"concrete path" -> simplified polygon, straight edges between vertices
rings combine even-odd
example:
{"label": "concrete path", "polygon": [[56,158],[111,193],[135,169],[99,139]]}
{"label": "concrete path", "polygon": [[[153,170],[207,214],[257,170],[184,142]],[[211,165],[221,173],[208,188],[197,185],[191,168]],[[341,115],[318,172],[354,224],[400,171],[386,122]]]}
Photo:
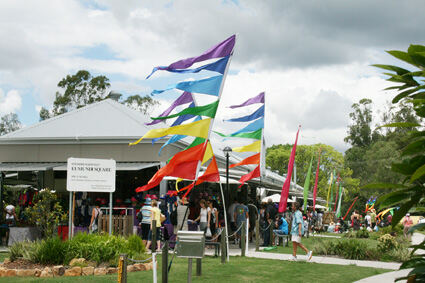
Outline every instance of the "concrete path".
{"label": "concrete path", "polygon": [[[361,280],[354,282],[357,283],[370,283],[389,282],[394,282],[396,278],[403,277],[407,275],[410,271],[412,269],[403,269],[405,270],[400,270],[381,274],[370,277],[365,278]],[[400,282],[408,282],[405,280],[401,280],[403,281],[397,281]]]}

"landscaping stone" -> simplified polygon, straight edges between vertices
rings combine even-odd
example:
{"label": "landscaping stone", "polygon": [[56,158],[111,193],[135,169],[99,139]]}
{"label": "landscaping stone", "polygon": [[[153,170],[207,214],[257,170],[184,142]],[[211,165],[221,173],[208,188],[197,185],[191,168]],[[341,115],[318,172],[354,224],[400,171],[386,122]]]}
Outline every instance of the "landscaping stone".
{"label": "landscaping stone", "polygon": [[145,266],[145,270],[151,270],[153,267],[153,263],[151,262],[149,263],[144,264]]}
{"label": "landscaping stone", "polygon": [[66,270],[65,271],[64,276],[81,276],[82,272],[82,268],[78,266],[70,268]]}
{"label": "landscaping stone", "polygon": [[132,272],[136,271],[136,269],[134,265],[128,265],[127,268],[127,272]]}
{"label": "landscaping stone", "polygon": [[57,266],[53,266],[52,271],[53,271],[53,275],[56,277],[63,276],[65,272],[65,269],[63,265],[59,265]]}
{"label": "landscaping stone", "polygon": [[42,270],[41,269],[37,269],[36,267],[34,276],[36,277],[40,277]]}
{"label": "landscaping stone", "polygon": [[5,277],[12,277],[16,276],[17,271],[14,269],[6,269],[3,275]]}
{"label": "landscaping stone", "polygon": [[3,262],[3,264],[6,264],[11,262],[12,261],[8,258],[5,258]]}
{"label": "landscaping stone", "polygon": [[142,271],[146,270],[146,268],[144,264],[142,263],[137,263],[133,265],[136,271]]}
{"label": "landscaping stone", "polygon": [[86,261],[86,259],[82,258],[75,258],[71,260],[69,264],[71,266],[80,265],[85,263]]}
{"label": "landscaping stone", "polygon": [[107,270],[107,274],[114,274],[118,272],[118,268],[113,267],[109,267]]}
{"label": "landscaping stone", "polygon": [[34,269],[18,269],[16,272],[16,274],[18,277],[22,277],[35,276],[35,274],[36,270]]}
{"label": "landscaping stone", "polygon": [[40,278],[53,277],[53,273],[51,268],[47,267],[46,266],[43,270],[42,272],[41,270]]}
{"label": "landscaping stone", "polygon": [[94,273],[95,268],[91,266],[87,266],[89,267],[83,267],[82,270],[82,275],[85,276],[93,275]]}
{"label": "landscaping stone", "polygon": [[106,275],[107,273],[107,269],[105,268],[95,268],[94,271],[94,275]]}

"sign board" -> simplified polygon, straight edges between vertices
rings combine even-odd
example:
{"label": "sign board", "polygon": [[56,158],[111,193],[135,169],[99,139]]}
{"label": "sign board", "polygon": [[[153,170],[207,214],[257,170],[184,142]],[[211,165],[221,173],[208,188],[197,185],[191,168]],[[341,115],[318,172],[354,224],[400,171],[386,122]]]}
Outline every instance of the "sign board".
{"label": "sign board", "polygon": [[96,159],[74,158],[69,158],[67,162],[67,190],[77,192],[115,192],[116,170],[116,161],[111,159]]}

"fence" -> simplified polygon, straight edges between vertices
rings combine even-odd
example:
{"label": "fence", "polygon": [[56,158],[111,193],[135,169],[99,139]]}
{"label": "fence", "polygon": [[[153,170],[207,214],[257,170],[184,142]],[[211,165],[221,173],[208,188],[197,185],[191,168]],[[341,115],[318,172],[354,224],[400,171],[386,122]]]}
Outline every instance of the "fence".
{"label": "fence", "polygon": [[[112,218],[112,232],[116,235],[129,236],[133,234],[133,216],[131,215],[113,215]],[[108,233],[109,229],[109,215],[103,215],[99,217],[98,227],[99,231],[104,231],[102,232]]]}

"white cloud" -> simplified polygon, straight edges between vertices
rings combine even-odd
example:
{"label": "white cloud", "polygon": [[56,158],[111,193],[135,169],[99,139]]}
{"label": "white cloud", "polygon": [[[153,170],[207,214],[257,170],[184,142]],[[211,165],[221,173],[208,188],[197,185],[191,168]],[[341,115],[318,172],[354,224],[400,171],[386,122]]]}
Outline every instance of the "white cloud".
{"label": "white cloud", "polygon": [[20,95],[18,91],[16,90],[12,90],[8,91],[6,95],[4,95],[4,91],[0,89],[0,114],[3,115],[16,112],[16,111],[20,109],[22,105],[22,100]]}

